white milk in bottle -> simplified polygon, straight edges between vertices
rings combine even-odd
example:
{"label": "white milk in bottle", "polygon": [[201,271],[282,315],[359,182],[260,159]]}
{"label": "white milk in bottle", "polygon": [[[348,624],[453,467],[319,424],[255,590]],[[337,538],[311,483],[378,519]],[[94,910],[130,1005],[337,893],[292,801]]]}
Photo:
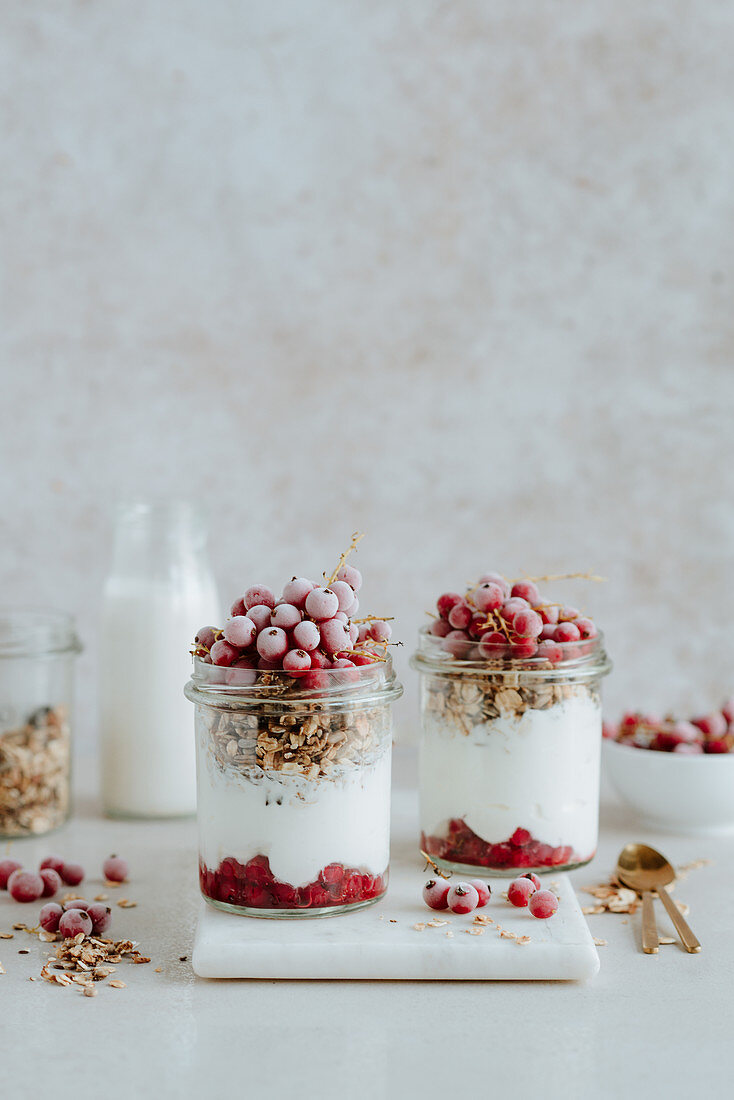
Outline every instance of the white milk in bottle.
{"label": "white milk in bottle", "polygon": [[190,649],[197,629],[220,621],[217,589],[207,560],[205,525],[196,508],[185,502],[138,502],[120,507],[116,523],[113,565],[104,590],[100,650],[100,736],[103,808],[108,815],[123,817],[172,817],[196,812],[195,748],[191,708],[182,691],[191,669]]}

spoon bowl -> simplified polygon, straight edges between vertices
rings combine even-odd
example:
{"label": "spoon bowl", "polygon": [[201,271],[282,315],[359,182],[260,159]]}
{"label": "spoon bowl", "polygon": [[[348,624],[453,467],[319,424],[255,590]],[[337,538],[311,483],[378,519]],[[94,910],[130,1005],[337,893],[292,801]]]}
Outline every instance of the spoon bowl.
{"label": "spoon bowl", "polygon": [[639,893],[656,890],[658,884],[664,886],[674,882],[676,875],[673,867],[661,853],[647,845],[637,843],[626,845],[619,854],[617,864],[617,876],[623,884]]}

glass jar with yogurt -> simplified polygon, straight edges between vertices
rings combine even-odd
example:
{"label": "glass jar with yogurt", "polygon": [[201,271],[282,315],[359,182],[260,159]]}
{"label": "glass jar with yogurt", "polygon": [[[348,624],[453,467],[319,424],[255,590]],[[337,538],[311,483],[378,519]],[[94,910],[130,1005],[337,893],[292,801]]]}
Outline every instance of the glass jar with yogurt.
{"label": "glass jar with yogurt", "polygon": [[44,834],[62,825],[70,814],[71,734],[75,658],[81,649],[72,617],[62,612],[22,608],[0,609],[0,838]]}
{"label": "glass jar with yogurt", "polygon": [[412,664],[421,674],[420,815],[422,849],[442,867],[459,872],[485,868],[497,874],[567,870],[588,863],[597,851],[600,756],[602,719],[600,692],[601,678],[612,669],[600,635],[580,644],[563,646],[563,659],[554,664],[539,657],[478,659],[476,645],[467,644],[467,657],[447,652],[441,638],[423,630]]}
{"label": "glass jar with yogurt", "polygon": [[392,728],[391,704],[403,693],[388,659],[356,668],[320,670],[317,683],[280,670],[264,672],[241,668],[222,668],[195,658],[192,678],[184,691],[195,706],[200,876],[201,893],[212,906],[239,914],[274,917],[324,916],[363,907],[384,895],[388,881]]}

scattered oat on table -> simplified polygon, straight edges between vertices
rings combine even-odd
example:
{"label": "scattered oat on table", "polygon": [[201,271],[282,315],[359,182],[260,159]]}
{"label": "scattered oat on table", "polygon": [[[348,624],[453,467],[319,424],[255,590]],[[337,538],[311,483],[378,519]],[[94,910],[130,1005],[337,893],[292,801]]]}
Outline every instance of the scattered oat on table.
{"label": "scattered oat on table", "polygon": [[0,939],[2,939],[9,940],[14,938],[14,936],[12,932],[7,932],[3,933],[0,933]]}
{"label": "scattered oat on table", "polygon": [[105,893],[101,893],[96,895],[94,899],[97,902],[102,902],[108,900],[109,895]]}
{"label": "scattered oat on table", "polygon": [[126,988],[126,984],[122,981],[118,980],[113,980],[108,983],[111,988]]}
{"label": "scattered oat on table", "polygon": [[593,939],[594,944],[598,947],[607,945],[607,940],[595,937]]}
{"label": "scattered oat on table", "polygon": [[117,902],[117,906],[121,908],[127,909],[136,907],[138,903],[134,901],[130,900],[126,898],[122,898]]}
{"label": "scattered oat on table", "polygon": [[426,928],[426,924],[423,922],[418,922],[412,926],[414,930],[422,931]]}

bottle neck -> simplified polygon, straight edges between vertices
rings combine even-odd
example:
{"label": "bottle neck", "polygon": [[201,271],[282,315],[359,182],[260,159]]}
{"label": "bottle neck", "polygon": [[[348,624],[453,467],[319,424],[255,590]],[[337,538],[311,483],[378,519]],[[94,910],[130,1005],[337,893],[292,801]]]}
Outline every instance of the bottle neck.
{"label": "bottle neck", "polygon": [[160,503],[138,502],[121,506],[116,515],[111,572],[111,576],[165,580],[180,574],[208,570],[206,529],[203,519],[197,508],[187,502],[173,501]]}

